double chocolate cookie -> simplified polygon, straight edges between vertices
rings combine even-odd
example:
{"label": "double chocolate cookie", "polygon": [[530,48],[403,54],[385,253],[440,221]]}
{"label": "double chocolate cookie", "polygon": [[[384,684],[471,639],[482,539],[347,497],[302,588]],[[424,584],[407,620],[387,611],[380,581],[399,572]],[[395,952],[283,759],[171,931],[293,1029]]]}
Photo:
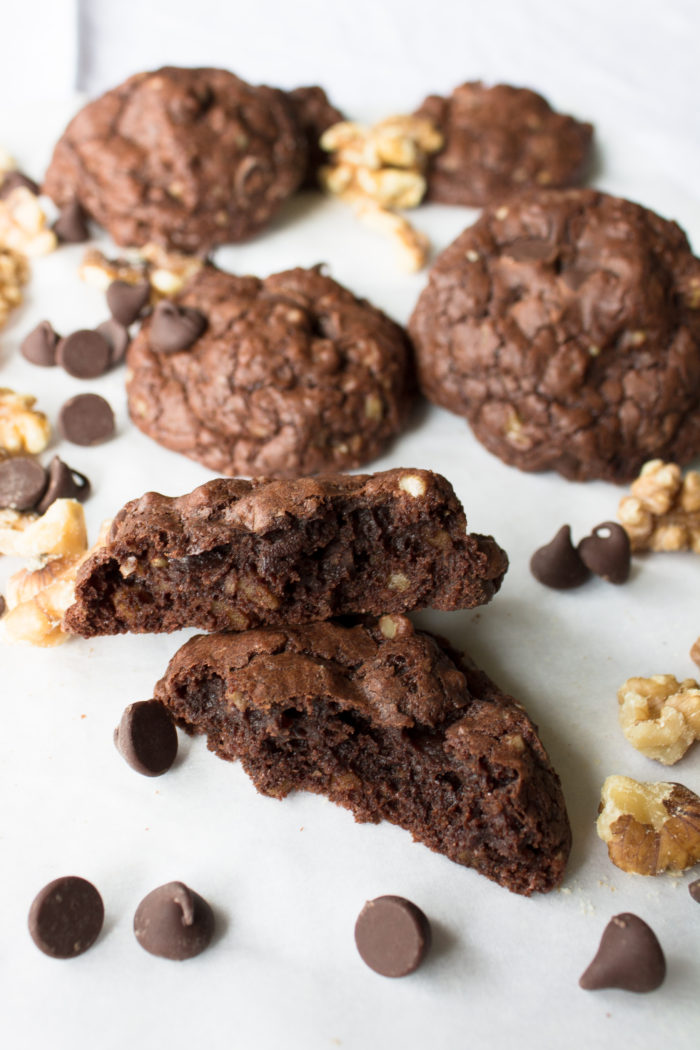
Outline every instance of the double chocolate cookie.
{"label": "double chocolate cookie", "polygon": [[471,663],[446,650],[430,635],[416,631],[403,616],[387,616],[355,626],[324,623],[195,637],[175,654],[154,695],[187,730],[207,734],[209,747],[225,759],[239,759],[260,792],[282,798],[295,788],[320,793],[351,810],[358,821],[388,820],[410,831],[416,840],[518,893],[546,892],[561,883],[570,846],[570,832],[559,780],[525,711]]}
{"label": "double chocolate cookie", "polygon": [[127,351],[127,383],[130,417],[145,433],[164,446],[180,452],[223,474],[287,476],[356,467],[379,455],[406,422],[415,391],[413,356],[404,330],[376,308],[361,300],[316,268],[292,270],[263,279],[233,276],[208,266],[198,272],[175,301],[178,310],[200,313],[202,334],[179,351],[163,345],[160,316],[147,320]]}
{"label": "double chocolate cookie", "polygon": [[115,517],[107,543],[86,560],[76,576],[75,602],[65,614],[65,630],[85,637],[126,632],[159,632],[191,626],[210,631],[318,621],[341,615],[394,613],[427,606],[443,609],[469,608],[488,602],[501,585],[508,558],[491,537],[467,533],[464,512],[448,481],[430,471],[399,469],[372,475],[331,475],[287,481],[217,479],[175,500],[153,492],[126,505]]}
{"label": "double chocolate cookie", "polygon": [[590,190],[531,193],[489,210],[442,253],[432,268],[428,284],[416,306],[409,327],[416,350],[420,385],[429,399],[467,418],[480,442],[507,463],[529,471],[554,469],[573,481],[597,478],[619,482],[633,479],[647,460],[658,458],[684,464],[700,452],[700,266],[679,226],[636,204]]}
{"label": "double chocolate cookie", "polygon": [[107,229],[118,244],[138,246],[150,241],[185,252],[205,252],[214,245],[243,240],[264,226],[286,198],[299,186],[307,166],[307,142],[285,93],[266,87],[253,87],[225,70],[165,67],[154,72],[137,74],[83,108],[72,120],[56,146],[42,189],[61,207],[77,201],[90,216]]}
{"label": "double chocolate cookie", "polygon": [[444,135],[444,149],[431,158],[428,173],[427,199],[444,203],[477,206],[498,202],[512,193],[535,187],[569,187],[581,181],[589,162],[593,130],[591,125],[554,111],[543,97],[533,91],[502,84],[487,88],[482,82],[469,82],[456,87],[449,97],[430,96],[424,100],[416,115],[430,119]]}

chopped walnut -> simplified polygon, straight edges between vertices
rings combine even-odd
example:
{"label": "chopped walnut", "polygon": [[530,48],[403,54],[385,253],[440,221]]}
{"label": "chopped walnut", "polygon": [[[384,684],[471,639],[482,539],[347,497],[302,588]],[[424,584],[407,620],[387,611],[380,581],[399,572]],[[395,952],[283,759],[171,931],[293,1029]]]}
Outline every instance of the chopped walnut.
{"label": "chopped walnut", "polygon": [[655,675],[648,678],[637,677],[628,679],[618,691],[619,719],[625,736],[632,745],[648,757],[655,759],[666,765],[671,765],[680,760],[691,745],[700,735],[700,687],[695,680],[689,678],[680,683],[673,675]]}
{"label": "chopped walnut", "polygon": [[89,249],[85,254],[79,269],[79,276],[87,283],[103,291],[115,280],[136,284],[147,279],[151,285],[151,303],[155,304],[160,298],[173,295],[180,291],[188,279],[203,266],[202,259],[173,252],[166,252],[160,245],[146,244],[141,249],[129,250],[122,258],[110,259],[97,249]]}
{"label": "chopped walnut", "polygon": [[700,553],[700,472],[688,471],[684,478],[678,465],[653,459],[644,465],[639,476],[632,484],[629,496],[622,497],[618,510],[618,518],[630,537],[631,549],[635,551],[663,551],[690,550]]}
{"label": "chopped walnut", "polygon": [[369,128],[347,121],[333,125],[324,132],[320,141],[321,147],[331,154],[329,165],[322,167],[319,173],[321,184],[328,192],[354,205],[358,216],[368,225],[393,237],[401,248],[399,258],[404,268],[414,271],[424,266],[430,245],[425,235],[417,232],[406,219],[394,213],[394,209],[414,208],[422,201],[426,190],[425,171],[429,155],[443,147],[442,135],[428,119],[399,114],[384,120]]}
{"label": "chopped walnut", "polygon": [[700,665],[700,636],[695,642],[691,648],[690,652],[690,656],[699,667]]}
{"label": "chopped walnut", "polygon": [[75,499],[59,499],[54,501],[42,517],[35,517],[20,527],[18,521],[28,516],[21,515],[18,520],[8,520],[6,525],[0,518],[0,554],[31,558],[40,558],[77,555],[82,554],[87,546],[87,536],[83,506]]}
{"label": "chopped walnut", "polygon": [[[75,579],[80,565],[95,551],[107,541],[111,521],[105,521],[102,526],[96,543],[88,551],[86,541],[81,552],[72,552],[62,556],[52,558],[35,570],[23,569],[8,580],[7,597],[8,611],[2,620],[5,637],[11,642],[24,641],[36,646],[49,647],[61,644],[70,637],[61,629],[61,621],[64,613],[75,599]],[[72,503],[76,501],[57,501],[52,506],[58,503]]]}
{"label": "chopped walnut", "polygon": [[17,165],[16,161],[7,150],[0,146],[0,176],[3,176],[7,173],[17,170]]}
{"label": "chopped walnut", "polygon": [[29,267],[25,257],[11,249],[0,246],[0,328],[4,325],[12,309],[20,304],[22,300],[21,288],[27,282],[29,275]]}
{"label": "chopped walnut", "polygon": [[37,398],[30,395],[20,394],[6,388],[0,388],[0,449],[9,454],[26,453],[36,454],[44,450],[48,443],[51,431],[45,415],[33,408]]}
{"label": "chopped walnut", "polygon": [[47,226],[46,216],[37,197],[25,187],[19,186],[12,190],[6,198],[0,200],[0,247],[13,249],[26,256],[37,256],[46,254],[54,250],[57,246],[56,234]]}
{"label": "chopped walnut", "polygon": [[611,861],[622,870],[645,875],[655,875],[667,871],[673,873],[683,871],[700,861],[700,798],[684,786],[676,783],[641,783],[624,776],[614,775],[607,778],[603,786],[597,828],[598,835],[607,845]]}

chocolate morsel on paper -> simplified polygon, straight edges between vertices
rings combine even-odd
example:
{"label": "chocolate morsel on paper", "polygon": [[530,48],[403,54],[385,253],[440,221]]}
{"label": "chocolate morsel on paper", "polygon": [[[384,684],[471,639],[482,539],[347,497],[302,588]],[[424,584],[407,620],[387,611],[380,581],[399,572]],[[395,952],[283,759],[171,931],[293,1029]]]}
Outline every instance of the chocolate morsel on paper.
{"label": "chocolate morsel on paper", "polygon": [[18,456],[0,461],[0,507],[21,511],[33,509],[41,498],[47,486],[47,473],[38,461],[32,457]]}
{"label": "chocolate morsel on paper", "polygon": [[89,496],[92,487],[87,477],[78,471],[71,468],[58,457],[54,456],[48,468],[48,484],[42,498],[35,509],[42,515],[55,500],[67,498],[84,502]]}
{"label": "chocolate morsel on paper", "polygon": [[168,959],[180,961],[194,957],[207,948],[213,936],[215,923],[212,909],[204,899],[181,882],[171,882],[152,891],[139,904],[134,917],[134,933],[140,945],[149,953]]}
{"label": "chocolate morsel on paper", "polygon": [[137,320],[150,301],[151,286],[148,280],[141,281],[136,284],[117,279],[111,282],[106,291],[107,304],[113,319],[122,325],[127,327]]}
{"label": "chocolate morsel on paper", "polygon": [[696,879],[688,885],[688,890],[690,895],[694,901],[700,903],[700,879]]}
{"label": "chocolate morsel on paper", "polygon": [[170,712],[158,700],[148,700],[130,704],[125,709],[119,724],[114,733],[114,741],[117,748],[127,763],[136,771],[147,776],[160,776],[171,767],[177,754],[178,745],[177,734]]}
{"label": "chocolate morsel on paper", "polygon": [[580,986],[588,991],[609,988],[618,988],[639,993],[653,991],[661,985],[665,977],[666,967],[664,954],[656,936],[649,926],[639,917],[631,913],[622,913],[612,918],[604,931],[597,954],[579,980]]}
{"label": "chocolate morsel on paper", "polygon": [[110,349],[110,354],[109,367],[113,367],[121,363],[125,356],[129,345],[130,339],[128,329],[113,318],[99,324],[95,330],[104,338]]}
{"label": "chocolate morsel on paper", "polygon": [[0,199],[4,199],[10,195],[14,189],[21,187],[30,191],[33,195],[38,196],[40,192],[40,186],[32,179],[19,170],[13,170],[5,173],[3,178],[0,179]]}
{"label": "chocolate morsel on paper", "polygon": [[104,374],[109,368],[111,355],[110,347],[103,335],[93,330],[79,330],[72,333],[59,342],[57,350],[57,361],[69,375],[81,379],[87,379],[96,378]]}
{"label": "chocolate morsel on paper", "polygon": [[31,363],[44,367],[56,366],[56,353],[59,337],[48,320],[44,320],[37,325],[24,339],[20,345],[20,351],[23,357]]}
{"label": "chocolate morsel on paper", "polygon": [[550,543],[538,549],[533,555],[530,562],[530,568],[533,575],[541,584],[556,589],[571,589],[579,586],[587,580],[590,574],[589,570],[583,563],[571,540],[570,525],[563,525],[556,534]]}
{"label": "chocolate morsel on paper", "polygon": [[187,349],[194,344],[207,326],[207,319],[202,313],[194,308],[180,306],[168,300],[162,300],[155,308],[149,333],[150,345],[155,352],[165,354],[172,354]]}
{"label": "chocolate morsel on paper", "polygon": [[68,400],[60,409],[58,420],[59,430],[65,439],[81,446],[92,446],[107,440],[113,436],[115,431],[114,413],[106,400],[99,395],[90,393],[78,395]]}
{"label": "chocolate morsel on paper", "polygon": [[90,235],[85,212],[77,201],[72,201],[63,208],[53,226],[53,230],[61,243],[82,243],[88,240]]}
{"label": "chocolate morsel on paper", "polygon": [[427,917],[415,904],[399,896],[386,895],[367,902],[358,917],[355,927],[355,941],[360,956],[367,965],[378,973],[388,977],[402,977],[414,972],[422,962],[430,946],[431,934]]}
{"label": "chocolate morsel on paper", "polygon": [[95,942],[102,928],[104,916],[104,907],[100,894],[91,883],[81,877],[67,876],[57,879],[46,885],[34,899],[29,914],[29,931],[37,947],[46,954],[55,958],[72,958],[83,953]]}
{"label": "chocolate morsel on paper", "polygon": [[631,561],[629,537],[625,529],[616,522],[606,521],[593,529],[591,534],[579,542],[577,550],[584,565],[593,573],[614,584],[623,584],[629,577]]}

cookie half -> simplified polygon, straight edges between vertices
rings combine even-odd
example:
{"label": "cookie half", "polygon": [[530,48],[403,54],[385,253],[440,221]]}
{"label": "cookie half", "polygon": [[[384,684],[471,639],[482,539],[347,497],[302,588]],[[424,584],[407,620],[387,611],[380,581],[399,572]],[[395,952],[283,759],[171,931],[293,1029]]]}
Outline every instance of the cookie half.
{"label": "cookie half", "polygon": [[42,189],[61,207],[76,201],[122,245],[140,246],[149,241],[189,253],[203,253],[218,244],[241,241],[261,229],[301,182],[308,162],[306,140],[285,93],[270,88],[252,86],[225,70],[166,67],[153,72],[137,74],[84,107],[70,123],[57,144]]}
{"label": "cookie half", "polygon": [[178,306],[198,310],[207,321],[203,334],[182,352],[163,353],[155,336],[154,319],[147,320],[129,348],[127,359],[127,389],[131,419],[155,441],[225,474],[292,476],[357,467],[378,456],[406,423],[415,394],[414,361],[405,330],[316,268],[291,270],[265,278],[238,277],[207,266],[198,272],[175,301]]}
{"label": "cookie half", "polygon": [[634,478],[647,460],[658,458],[684,464],[700,452],[700,266],[679,226],[632,202],[588,189],[531,193],[489,210],[437,258],[408,326],[416,349],[420,385],[429,399],[467,418],[480,442],[504,461],[527,471],[555,470],[572,480],[602,479],[621,482]]}
{"label": "cookie half", "polygon": [[441,609],[469,608],[488,602],[498,589],[507,568],[507,556],[491,537],[467,533],[464,512],[447,479],[428,471],[401,469],[370,475],[338,475],[283,481],[218,479],[176,499],[151,492],[125,506],[115,517],[106,545],[96,551],[78,571],[74,603],[65,614],[65,629],[85,637],[102,634],[171,631],[188,625],[206,630],[242,629],[264,625],[311,622],[342,615],[391,613],[429,606]]}
{"label": "cookie half", "polygon": [[445,144],[443,150],[431,158],[428,173],[427,199],[450,204],[481,206],[500,201],[513,193],[536,187],[569,187],[582,181],[590,161],[593,126],[554,111],[543,97],[531,90],[503,84],[488,87],[481,82],[469,82],[456,87],[449,97],[428,96],[415,114],[430,119],[443,133]]}
{"label": "cookie half", "polygon": [[297,789],[320,793],[351,810],[358,821],[388,820],[410,831],[414,839],[518,893],[546,892],[561,883],[570,847],[570,832],[560,784],[531,721],[514,699],[504,694],[477,667],[442,648],[436,639],[415,629],[403,616],[385,616],[376,622],[351,627],[330,623],[194,637],[176,653],[154,694],[188,730],[207,735],[209,748],[225,759],[239,759],[260,792],[280,798]]}

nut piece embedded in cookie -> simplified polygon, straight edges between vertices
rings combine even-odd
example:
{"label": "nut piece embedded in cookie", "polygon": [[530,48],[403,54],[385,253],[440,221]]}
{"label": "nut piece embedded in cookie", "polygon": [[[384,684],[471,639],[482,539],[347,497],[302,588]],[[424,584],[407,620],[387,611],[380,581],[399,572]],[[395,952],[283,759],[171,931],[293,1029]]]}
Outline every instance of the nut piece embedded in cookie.
{"label": "nut piece embedded in cookie", "polygon": [[599,837],[606,843],[611,861],[624,871],[653,876],[667,871],[671,873],[680,872],[700,862],[700,798],[686,787],[676,783],[640,783],[626,776],[614,775],[607,778],[602,788],[600,812],[596,826]]}
{"label": "nut piece embedded in cookie", "polygon": [[680,760],[694,741],[700,738],[700,687],[695,680],[689,678],[680,683],[673,675],[654,675],[648,678],[638,677],[628,679],[618,691],[619,720],[626,738],[638,750],[650,758],[655,759],[665,765],[671,765]]}
{"label": "nut piece embedded in cookie", "polygon": [[657,459],[645,463],[638,477],[631,485],[630,494],[621,500],[618,509],[618,517],[629,537],[632,551],[666,551],[691,550],[700,553],[700,472],[690,470],[683,477],[680,466]]}

